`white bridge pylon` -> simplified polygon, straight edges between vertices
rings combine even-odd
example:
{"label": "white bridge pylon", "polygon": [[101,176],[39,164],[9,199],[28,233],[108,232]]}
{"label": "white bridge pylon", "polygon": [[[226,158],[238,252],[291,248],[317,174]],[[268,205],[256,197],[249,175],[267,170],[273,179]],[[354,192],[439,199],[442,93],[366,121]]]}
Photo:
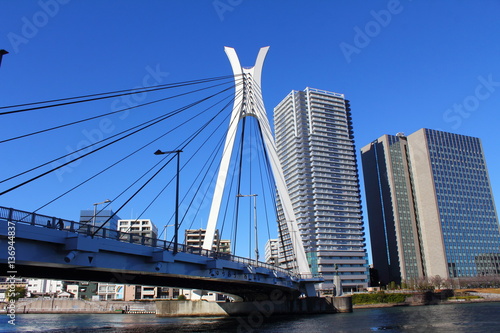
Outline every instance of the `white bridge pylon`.
{"label": "white bridge pylon", "polygon": [[287,226],[290,235],[299,273],[307,275],[311,274],[301,237],[292,237],[300,234],[292,204],[285,181],[282,167],[279,161],[267,114],[264,106],[261,89],[261,75],[264,62],[269,47],[260,48],[254,67],[241,67],[235,48],[225,47],[225,51],[231,64],[236,85],[234,103],[229,126],[226,138],[209,216],[203,245],[203,249],[212,250],[215,232],[230,162],[239,121],[248,115],[256,118],[263,138],[267,155],[271,164],[272,170]]}

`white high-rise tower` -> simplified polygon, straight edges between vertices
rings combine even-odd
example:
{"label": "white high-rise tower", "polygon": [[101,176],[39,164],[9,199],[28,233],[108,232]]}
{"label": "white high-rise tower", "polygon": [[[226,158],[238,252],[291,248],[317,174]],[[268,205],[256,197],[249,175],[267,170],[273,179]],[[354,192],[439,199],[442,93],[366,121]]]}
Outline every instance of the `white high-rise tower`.
{"label": "white high-rise tower", "polygon": [[[302,91],[293,91],[274,109],[274,120],[277,152],[281,163],[309,265],[313,274],[318,273],[322,274],[325,281],[319,285],[319,290],[332,291],[334,275],[340,276],[344,290],[354,290],[367,287],[368,281],[367,262],[356,156],[349,103],[342,94],[309,88]],[[289,250],[289,243],[298,238],[296,232],[288,229],[285,224],[280,224],[285,251],[280,250],[280,263],[285,266],[293,257]]]}

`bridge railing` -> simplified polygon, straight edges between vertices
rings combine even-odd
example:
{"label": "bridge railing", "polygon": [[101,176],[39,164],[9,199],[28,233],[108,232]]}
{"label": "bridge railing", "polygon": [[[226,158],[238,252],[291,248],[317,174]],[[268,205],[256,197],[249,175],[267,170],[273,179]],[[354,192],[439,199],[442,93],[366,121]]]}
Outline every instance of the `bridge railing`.
{"label": "bridge railing", "polygon": [[0,220],[3,220],[33,225],[34,226],[61,230],[91,236],[98,238],[104,238],[118,240],[123,242],[139,244],[167,249],[173,249],[173,243],[163,240],[149,237],[137,234],[124,232],[108,228],[102,227],[102,228],[89,222],[78,222],[40,214],[33,213],[5,207],[0,207]]}
{"label": "bridge railing", "polygon": [[261,267],[288,275],[295,275],[288,270],[281,267],[278,267],[264,262],[256,261],[255,259],[251,259],[234,255],[228,253],[205,250],[199,247],[195,247],[185,246],[183,252],[199,254],[200,255],[215,259],[221,259],[228,260],[241,263],[247,265],[250,269],[254,267]]}
{"label": "bridge railing", "polygon": [[[124,232],[107,228],[100,228],[88,222],[78,222],[45,215],[38,214],[5,207],[0,207],[0,220],[8,221],[32,225],[38,227],[55,229],[100,238],[112,239],[128,243],[133,243],[166,250],[173,251],[174,246],[173,242],[166,241],[137,234]],[[178,251],[180,252],[196,254],[210,258],[227,260],[248,265],[250,270],[256,267],[260,267],[291,276],[295,278],[307,278],[293,273],[289,270],[256,260],[233,255],[228,253],[206,250],[198,247],[188,246],[184,244],[178,244]]]}

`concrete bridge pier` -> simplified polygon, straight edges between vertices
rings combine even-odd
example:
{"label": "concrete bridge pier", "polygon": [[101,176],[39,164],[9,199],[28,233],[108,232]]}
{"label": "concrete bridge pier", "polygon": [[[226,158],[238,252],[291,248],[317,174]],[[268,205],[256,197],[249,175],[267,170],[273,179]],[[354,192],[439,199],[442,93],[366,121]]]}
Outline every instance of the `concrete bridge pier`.
{"label": "concrete bridge pier", "polygon": [[348,295],[333,297],[326,297],[333,305],[336,310],[336,312],[344,313],[348,312],[352,312],[353,307],[352,306],[352,296]]}
{"label": "concrete bridge pier", "polygon": [[217,302],[195,301],[160,301],[156,302],[156,315],[163,317],[206,316],[261,316],[267,318],[273,315],[284,314],[322,314],[344,312],[352,312],[352,304],[350,295],[341,297],[328,297],[324,298],[318,297],[309,297],[301,299],[289,300],[285,298],[264,300],[265,301],[239,302]]}

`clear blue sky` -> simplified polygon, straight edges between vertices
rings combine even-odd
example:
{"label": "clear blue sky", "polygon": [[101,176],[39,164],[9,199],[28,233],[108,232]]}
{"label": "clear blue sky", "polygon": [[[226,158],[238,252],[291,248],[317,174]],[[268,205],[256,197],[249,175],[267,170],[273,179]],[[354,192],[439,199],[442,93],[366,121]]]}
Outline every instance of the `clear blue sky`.
{"label": "clear blue sky", "polygon": [[[500,123],[500,1],[426,1],[422,0],[380,1],[263,1],[253,0],[183,1],[116,1],[43,0],[39,1],[0,1],[0,47],[11,52],[4,57],[0,71],[0,105],[8,105],[137,87],[143,85],[145,76],[156,78],[156,83],[166,83],[231,74],[231,69],[223,50],[224,45],[236,48],[243,65],[252,66],[259,47],[271,46],[265,63],[262,83],[264,99],[270,118],[273,108],[292,90],[303,89],[307,86],[342,93],[351,101],[357,150],[384,134],[411,133],[423,127],[478,137],[482,139],[497,205],[500,197],[500,156],[495,135]],[[106,136],[128,127],[116,116],[110,124],[101,124],[97,120],[58,136],[45,135],[0,145],[2,156],[2,175],[8,175],[67,152],[87,140],[85,135],[99,128]],[[0,205],[27,210],[34,210],[78,180],[80,172],[89,172],[95,167],[86,161],[60,177],[51,175],[0,198]],[[74,114],[109,112],[120,100],[107,100],[94,108],[90,105],[77,107],[73,113],[50,111],[1,117],[2,139],[75,119]],[[124,180],[128,174],[126,169],[71,197],[46,207],[42,213],[78,220],[79,209],[92,209],[92,204],[114,195],[112,177]],[[129,218],[144,208],[131,206],[119,215]],[[152,221],[163,221],[161,209],[151,212]],[[140,162],[151,165],[156,157],[151,154]],[[159,148],[169,150],[164,141]],[[127,168],[135,169],[136,161]]]}

